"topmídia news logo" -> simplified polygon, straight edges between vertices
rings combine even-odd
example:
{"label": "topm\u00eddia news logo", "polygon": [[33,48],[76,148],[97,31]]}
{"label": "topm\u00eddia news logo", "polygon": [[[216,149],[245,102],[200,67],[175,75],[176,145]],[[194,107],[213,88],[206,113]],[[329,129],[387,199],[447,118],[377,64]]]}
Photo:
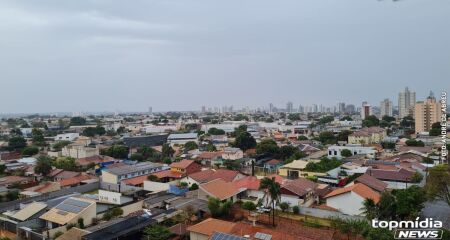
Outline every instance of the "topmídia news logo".
{"label": "topm\u00eddia news logo", "polygon": [[395,230],[395,239],[422,239],[427,240],[438,239],[442,239],[443,232],[442,227],[442,222],[434,220],[431,218],[426,218],[420,221],[418,217],[413,221],[381,221],[376,219],[372,220],[372,228],[387,228],[390,230]]}

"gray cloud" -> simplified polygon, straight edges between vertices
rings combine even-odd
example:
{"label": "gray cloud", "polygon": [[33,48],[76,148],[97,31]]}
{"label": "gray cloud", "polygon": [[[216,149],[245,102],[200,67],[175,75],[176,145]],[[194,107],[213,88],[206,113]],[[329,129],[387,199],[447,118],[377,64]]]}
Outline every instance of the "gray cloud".
{"label": "gray cloud", "polygon": [[290,100],[297,104],[321,103],[330,105],[340,101],[359,103],[365,99],[375,105],[382,99],[388,97],[396,101],[397,92],[407,86],[417,91],[419,98],[425,97],[429,90],[449,90],[448,80],[450,76],[450,33],[447,29],[450,21],[450,2],[445,0],[426,1],[414,0],[396,2],[369,0],[335,0],[273,1],[259,0],[233,1],[188,1],[172,0],[123,2],[95,0],[85,1],[11,1],[0,1],[0,112],[97,111],[103,110],[144,111],[150,105],[156,110],[182,110],[199,109],[201,105],[262,106],[271,102],[280,105]]}

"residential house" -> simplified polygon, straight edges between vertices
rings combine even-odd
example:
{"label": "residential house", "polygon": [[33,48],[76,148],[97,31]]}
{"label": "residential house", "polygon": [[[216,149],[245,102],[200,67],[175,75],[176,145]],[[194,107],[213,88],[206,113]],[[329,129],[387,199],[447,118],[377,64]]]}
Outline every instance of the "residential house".
{"label": "residential house", "polygon": [[310,206],[319,199],[315,196],[315,190],[318,184],[314,182],[308,180],[304,178],[297,178],[299,179],[285,181],[281,186],[281,202],[288,202],[291,207],[296,206],[303,206],[308,207]]}
{"label": "residential house", "polygon": [[197,160],[201,162],[201,165],[206,166],[213,166],[215,161],[222,157],[223,152],[222,151],[216,152],[210,152],[206,151],[204,152],[203,152],[197,156]]}
{"label": "residential house", "polygon": [[183,145],[188,142],[192,141],[196,143],[198,143],[198,137],[197,133],[183,133],[179,134],[170,134],[167,139],[167,142],[171,145]]}
{"label": "residential house", "polygon": [[243,158],[244,154],[242,150],[238,148],[230,147],[225,147],[222,154],[222,158],[226,160],[235,160]]}
{"label": "residential house", "polygon": [[166,169],[162,164],[150,162],[141,162],[143,163],[131,164],[123,164],[107,168],[102,170],[102,181],[107,183],[116,184],[120,183],[123,180],[140,176],[153,174],[162,171]]}
{"label": "residential house", "polygon": [[187,182],[190,187],[193,183],[198,185],[212,181],[216,179],[221,179],[227,182],[232,182],[243,178],[246,176],[241,173],[237,171],[225,169],[220,169],[216,170],[212,169],[209,169],[201,171],[189,175],[182,179],[181,181],[183,182]]}
{"label": "residential house", "polygon": [[63,232],[63,233],[67,231],[67,225],[72,224],[77,224],[78,219],[83,219],[85,227],[86,226],[90,225],[96,216],[96,204],[95,200],[83,198],[70,197],[66,199],[47,212],[40,216],[40,219],[44,220],[47,229],[49,229],[43,233],[49,237],[54,237],[55,233],[59,232]]}
{"label": "residential house", "polygon": [[73,143],[75,144],[70,144],[64,147],[61,154],[62,156],[76,158],[76,159],[81,158],[86,158],[101,154],[99,148],[95,147],[86,146],[85,144],[81,144]]}
{"label": "residential house", "polygon": [[80,136],[79,133],[65,133],[63,134],[59,134],[55,136],[54,140],[57,141],[73,141],[75,140]]}
{"label": "residential house", "polygon": [[81,172],[68,171],[61,169],[54,169],[47,175],[53,179],[53,181],[60,181],[64,179],[67,179],[72,178],[78,176],[82,174]]}
{"label": "residential house", "polygon": [[310,162],[318,162],[321,160],[314,160],[310,159],[312,160],[295,160],[292,162],[284,165],[280,167],[278,171],[280,176],[287,177],[285,178],[291,179],[295,179],[300,177],[313,176],[324,176],[328,175],[326,173],[322,173],[312,172],[305,171],[306,165]]}
{"label": "residential house", "polygon": [[388,184],[374,177],[367,174],[363,174],[354,180],[355,181],[349,184],[350,185],[360,183],[361,183],[380,193],[384,192],[387,188]]}
{"label": "residential house", "polygon": [[352,154],[352,155],[365,154],[367,158],[371,159],[375,159],[377,151],[372,147],[364,147],[360,145],[349,145],[351,144],[344,146],[338,146],[336,145],[328,147],[328,157],[331,158],[336,157],[334,158],[340,159],[344,157],[340,153],[345,149],[349,150]]}
{"label": "residential house", "polygon": [[374,126],[374,127],[363,128],[359,130],[354,132],[348,136],[348,143],[351,144],[361,144],[365,145],[368,144],[381,143],[386,136],[387,136],[386,129]]}
{"label": "residential house", "polygon": [[277,171],[283,164],[283,162],[279,160],[275,159],[272,159],[264,163],[264,169],[268,171],[269,172],[277,172]]}
{"label": "residential house", "polygon": [[0,186],[9,187],[19,184],[20,185],[29,184],[35,181],[34,180],[34,179],[29,177],[15,176],[6,176],[0,178]]}
{"label": "residential house", "polygon": [[231,231],[235,225],[235,223],[230,222],[212,218],[209,218],[197,224],[188,227],[187,230],[189,233],[190,240],[206,240],[211,239],[210,237],[216,232],[223,232],[227,233]]}
{"label": "residential house", "polygon": [[227,201],[236,202],[239,198],[238,194],[246,190],[237,188],[234,184],[230,182],[226,182],[225,180],[221,179],[216,179],[206,183],[199,185],[198,198],[204,200],[208,200],[210,197],[219,199],[221,201]]}
{"label": "residential house", "polygon": [[363,215],[363,211],[364,201],[370,198],[377,204],[381,197],[380,193],[365,185],[361,183],[357,183],[343,188],[336,189],[325,196],[326,202],[326,206],[330,207],[339,211],[342,213],[350,215]]}

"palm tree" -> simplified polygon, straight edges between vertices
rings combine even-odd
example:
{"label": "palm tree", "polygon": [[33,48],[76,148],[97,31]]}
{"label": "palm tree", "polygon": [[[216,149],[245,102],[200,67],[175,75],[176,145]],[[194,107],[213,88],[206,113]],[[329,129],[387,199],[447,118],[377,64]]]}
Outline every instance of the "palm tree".
{"label": "palm tree", "polygon": [[363,207],[361,209],[365,215],[365,217],[369,220],[371,220],[377,217],[377,213],[378,209],[376,204],[373,199],[370,198],[366,198],[363,203]]}
{"label": "palm tree", "polygon": [[260,181],[260,190],[264,190],[265,194],[264,193],[264,198],[266,198],[270,197],[270,199],[272,203],[272,208],[273,226],[275,226],[275,205],[280,202],[281,190],[280,191],[281,188],[279,183],[275,181],[275,178],[270,179],[266,177]]}

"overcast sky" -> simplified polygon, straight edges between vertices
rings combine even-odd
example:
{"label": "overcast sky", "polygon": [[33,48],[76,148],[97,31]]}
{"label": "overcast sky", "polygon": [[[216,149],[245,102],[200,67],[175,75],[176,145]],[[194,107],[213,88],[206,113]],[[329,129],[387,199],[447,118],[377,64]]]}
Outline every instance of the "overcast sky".
{"label": "overcast sky", "polygon": [[419,101],[432,89],[438,95],[441,90],[450,88],[450,0],[405,0],[393,2],[386,0],[285,0],[281,1],[249,0],[203,0],[119,1],[85,0],[81,1],[41,0],[31,1],[1,0],[0,8],[0,113],[75,111],[146,111],[150,105],[155,111],[170,110],[200,110],[202,105],[214,107],[226,105],[258,107],[273,103],[283,108],[290,99],[295,107],[314,103],[332,105],[342,101],[359,105],[364,99],[376,106],[383,98],[391,98],[396,106],[398,92],[407,86],[416,91]]}

